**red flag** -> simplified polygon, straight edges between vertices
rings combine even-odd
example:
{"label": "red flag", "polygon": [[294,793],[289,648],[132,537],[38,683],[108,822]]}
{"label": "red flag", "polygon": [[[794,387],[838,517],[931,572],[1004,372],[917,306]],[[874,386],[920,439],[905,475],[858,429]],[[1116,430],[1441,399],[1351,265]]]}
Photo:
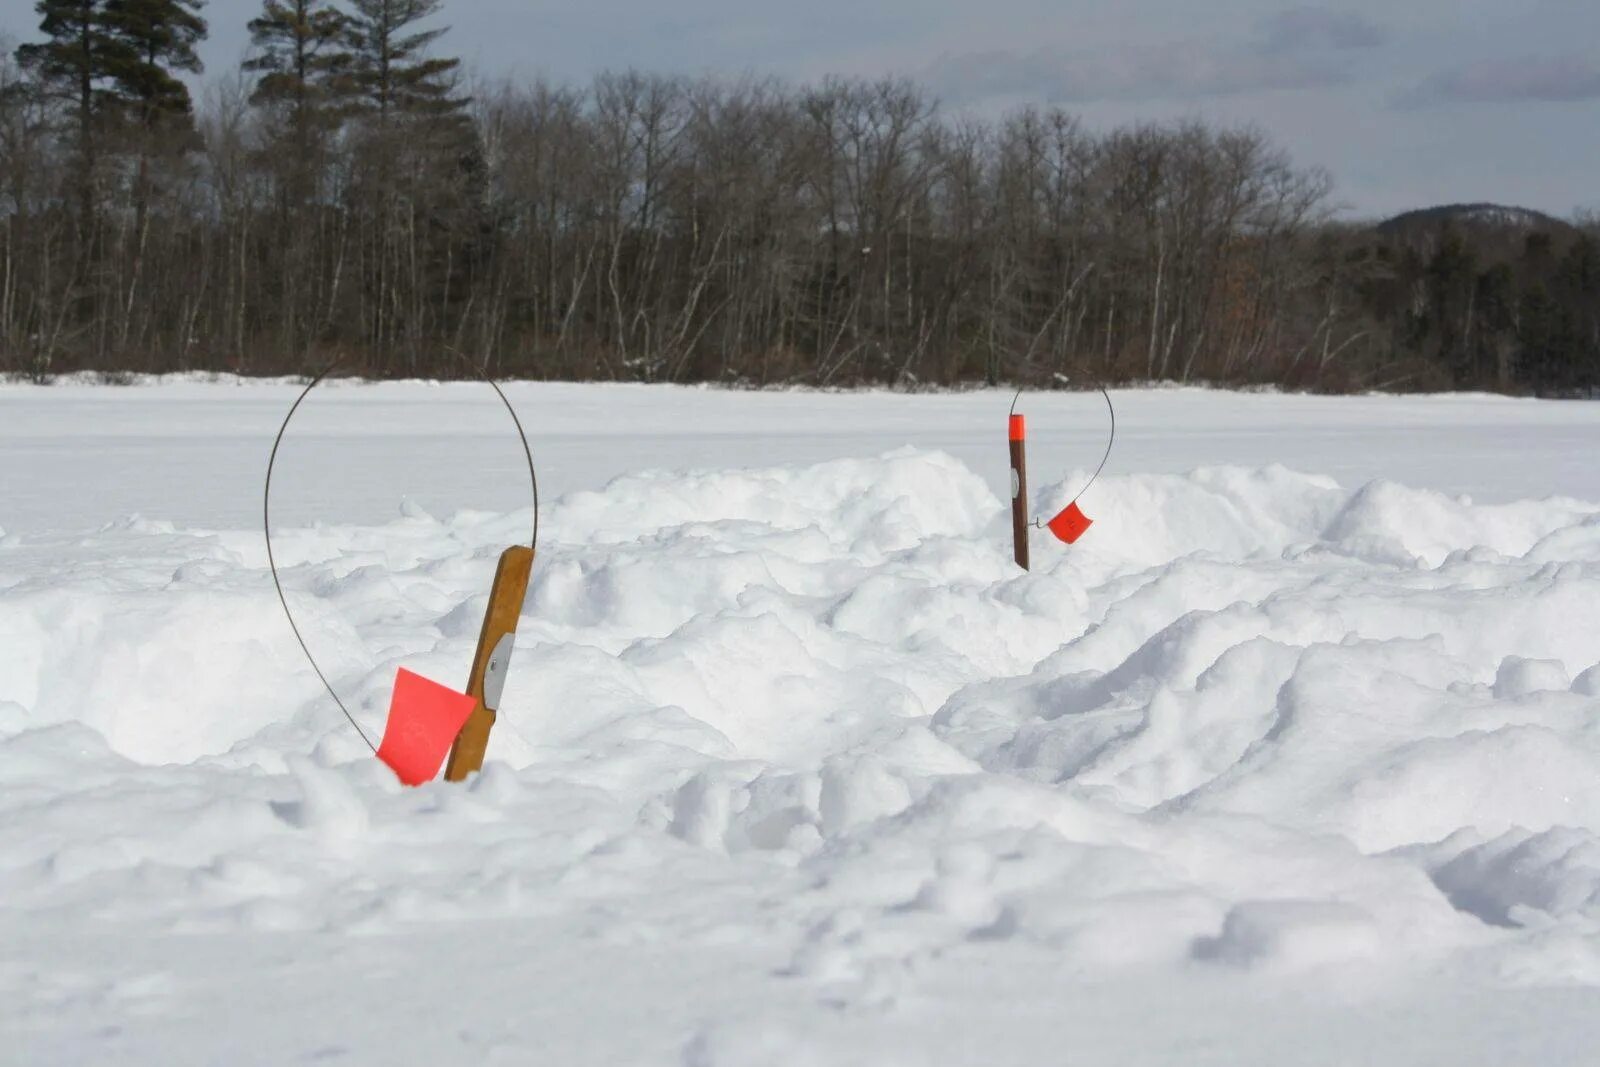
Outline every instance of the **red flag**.
{"label": "red flag", "polygon": [[1079,509],[1075,501],[1048,522],[1047,526],[1060,540],[1070,545],[1075,543],[1088,529],[1094,522]]}
{"label": "red flag", "polygon": [[477,703],[475,699],[402,668],[398,671],[383,741],[376,756],[393,769],[404,785],[421,785],[436,776],[457,736]]}

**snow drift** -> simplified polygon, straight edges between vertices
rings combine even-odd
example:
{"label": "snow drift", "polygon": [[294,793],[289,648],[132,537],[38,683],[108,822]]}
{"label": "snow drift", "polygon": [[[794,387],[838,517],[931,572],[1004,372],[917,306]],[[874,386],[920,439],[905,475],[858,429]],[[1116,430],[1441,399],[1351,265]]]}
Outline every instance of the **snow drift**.
{"label": "snow drift", "polygon": [[[983,480],[949,455],[908,450],[802,468],[632,475],[547,505],[540,556],[486,771],[465,788],[400,789],[333,710],[281,621],[257,532],[204,532],[137,520],[78,537],[0,542],[0,875],[9,922],[68,928],[99,921],[158,931],[396,932],[495,919],[555,923],[556,937],[612,943],[761,946],[770,983],[820,1004],[876,1013],[915,1000],[944,956],[1055,961],[1071,975],[1364,976],[1464,975],[1505,986],[1600,984],[1600,505],[1561,499],[1486,505],[1381,481],[1356,488],[1278,467],[1105,477],[1084,504],[1098,525],[1074,550],[1040,542],[1031,575],[1011,566],[1005,510]],[[298,617],[332,680],[376,736],[397,665],[451,682],[466,673],[495,555],[528,527],[527,514],[466,513],[441,521],[415,509],[388,526],[285,529],[274,538]],[[774,1045],[720,1023],[684,1037],[684,1063],[802,1062],[809,1038]],[[1068,500],[1081,473],[1041,493],[1042,513]]]}

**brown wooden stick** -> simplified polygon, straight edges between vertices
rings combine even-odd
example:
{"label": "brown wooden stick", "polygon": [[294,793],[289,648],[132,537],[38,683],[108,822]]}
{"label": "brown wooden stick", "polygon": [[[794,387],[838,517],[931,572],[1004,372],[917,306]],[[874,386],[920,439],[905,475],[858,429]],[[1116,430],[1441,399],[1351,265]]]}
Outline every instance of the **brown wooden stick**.
{"label": "brown wooden stick", "polygon": [[445,780],[457,783],[481,768],[499,702],[498,686],[492,686],[486,695],[486,679],[492,682],[497,677],[503,681],[511,646],[524,603],[534,558],[534,551],[525,545],[505,549],[499,560],[466,692],[478,702],[454,743],[445,770]]}
{"label": "brown wooden stick", "polygon": [[1030,565],[1026,469],[1025,424],[1024,416],[1013,413],[1010,417],[1009,429],[1014,549],[1015,562],[1024,570],[1028,570]]}

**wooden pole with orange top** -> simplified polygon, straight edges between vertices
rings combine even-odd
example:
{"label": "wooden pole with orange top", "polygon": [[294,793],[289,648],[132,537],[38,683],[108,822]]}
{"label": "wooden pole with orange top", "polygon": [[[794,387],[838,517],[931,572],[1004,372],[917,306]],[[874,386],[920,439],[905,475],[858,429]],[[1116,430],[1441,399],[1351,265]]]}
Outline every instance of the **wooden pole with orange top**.
{"label": "wooden pole with orange top", "polygon": [[1015,412],[1015,398],[1009,420],[1010,475],[1012,499],[1014,554],[1016,564],[1026,571],[1030,566],[1028,531],[1029,526],[1026,475],[1026,436],[1025,417]]}

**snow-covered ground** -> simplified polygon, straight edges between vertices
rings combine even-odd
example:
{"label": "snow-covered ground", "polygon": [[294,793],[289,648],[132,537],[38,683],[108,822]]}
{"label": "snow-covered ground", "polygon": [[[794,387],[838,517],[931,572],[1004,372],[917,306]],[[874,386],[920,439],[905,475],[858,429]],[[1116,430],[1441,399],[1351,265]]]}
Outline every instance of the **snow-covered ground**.
{"label": "snow-covered ground", "polygon": [[[0,386],[0,1063],[543,1063],[569,1065],[1593,1064],[1600,1042],[1600,405],[1464,398],[1318,398],[1168,390],[1119,392],[1120,446],[1084,507],[1098,524],[1071,550],[1039,534],[1028,575],[1010,564],[1003,395],[774,394],[523,384],[509,390],[532,435],[546,492],[541,552],[487,769],[468,785],[401,789],[333,708],[282,620],[257,527],[266,448],[296,389],[286,384],[169,382],[130,388]],[[463,682],[497,553],[529,526],[510,423],[483,386],[337,385],[312,395],[280,462],[274,546],[307,637],[359,718],[378,734],[396,667]],[[1063,504],[1099,457],[1105,410],[1093,395],[1025,396],[1037,510]]]}

